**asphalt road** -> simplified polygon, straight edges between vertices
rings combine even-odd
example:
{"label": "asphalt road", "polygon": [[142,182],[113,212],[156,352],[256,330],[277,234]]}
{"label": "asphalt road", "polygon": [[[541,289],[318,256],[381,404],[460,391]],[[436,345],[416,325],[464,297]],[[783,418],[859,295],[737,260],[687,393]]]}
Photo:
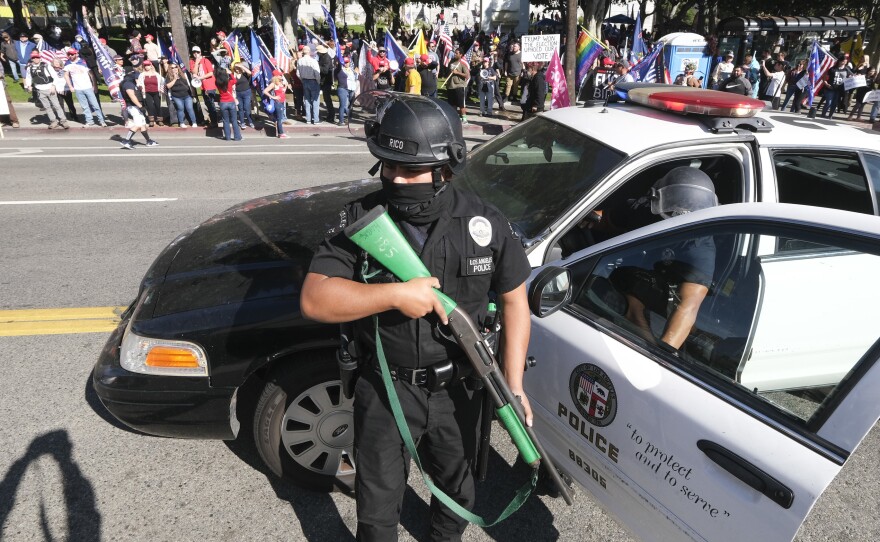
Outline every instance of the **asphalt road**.
{"label": "asphalt road", "polygon": [[[59,540],[184,541],[195,540],[352,540],[356,519],[353,499],[340,494],[315,494],[277,483],[261,466],[253,447],[244,439],[234,442],[173,440],[136,434],[111,419],[88,386],[90,372],[107,333],[0,336],[0,420],[0,541]],[[328,134],[300,134],[286,141],[249,137],[240,144],[230,144],[187,132],[155,134],[162,146],[126,153],[104,132],[81,132],[47,138],[33,131],[0,142],[0,310],[125,306],[136,293],[139,280],[157,253],[181,231],[240,201],[271,193],[362,177],[373,162],[361,143]],[[798,537],[799,542],[838,541],[872,542],[880,538],[878,465],[880,461],[879,433],[875,428],[816,507]],[[584,492],[577,492],[574,508],[544,495],[530,499],[520,512],[498,527],[487,530],[470,527],[465,540],[550,540],[583,541],[631,540]],[[480,485],[478,510],[489,515],[497,513],[526,475],[507,466],[515,452],[498,434],[489,483]],[[414,474],[406,500],[400,540],[428,540],[427,490]]]}

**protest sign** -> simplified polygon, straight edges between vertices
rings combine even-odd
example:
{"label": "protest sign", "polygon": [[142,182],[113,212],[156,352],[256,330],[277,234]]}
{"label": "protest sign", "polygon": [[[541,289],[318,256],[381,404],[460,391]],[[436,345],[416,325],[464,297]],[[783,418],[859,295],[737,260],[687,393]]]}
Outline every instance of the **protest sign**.
{"label": "protest sign", "polygon": [[549,34],[547,35],[525,35],[521,36],[521,49],[523,62],[550,62],[554,52],[559,50],[560,42],[560,34]]}
{"label": "protest sign", "polygon": [[846,91],[852,90],[853,89],[867,86],[866,78],[865,75],[855,75],[855,76],[844,79],[844,87]]}

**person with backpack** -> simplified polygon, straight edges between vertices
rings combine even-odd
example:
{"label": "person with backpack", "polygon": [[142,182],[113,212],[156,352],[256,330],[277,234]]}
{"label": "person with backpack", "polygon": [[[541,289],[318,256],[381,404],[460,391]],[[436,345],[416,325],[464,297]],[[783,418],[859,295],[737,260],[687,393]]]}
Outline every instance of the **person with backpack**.
{"label": "person with backpack", "polygon": [[70,129],[58,98],[55,82],[56,74],[49,64],[42,59],[39,52],[35,50],[30,55],[30,61],[27,66],[25,81],[25,90],[36,92],[37,98],[47,114],[50,122],[49,129],[54,129],[60,126],[64,129]]}

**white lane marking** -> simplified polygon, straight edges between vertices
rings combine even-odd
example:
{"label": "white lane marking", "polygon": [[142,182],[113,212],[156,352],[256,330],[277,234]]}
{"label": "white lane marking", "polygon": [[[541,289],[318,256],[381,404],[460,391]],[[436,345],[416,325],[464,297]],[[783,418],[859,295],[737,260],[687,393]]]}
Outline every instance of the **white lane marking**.
{"label": "white lane marking", "polygon": [[74,204],[97,203],[149,203],[160,202],[177,201],[179,198],[132,198],[128,199],[94,199],[72,200],[44,200],[0,201],[0,205],[28,205],[51,204]]}
{"label": "white lane marking", "polygon": [[[213,156],[254,156],[277,155],[339,155],[370,154],[370,151],[334,151],[330,152],[312,151],[303,152],[291,151],[265,151],[243,152],[211,152],[191,153],[187,152],[179,153],[158,153],[150,151],[145,151],[150,157],[177,157],[184,156],[191,157],[202,156],[206,157]],[[44,153],[39,156],[43,158],[120,158],[130,156],[139,156],[141,153],[133,153],[129,151],[116,151],[116,152],[105,154],[56,154]],[[6,155],[0,154],[0,158],[33,158],[33,155]],[[185,151],[185,147],[179,149]]]}

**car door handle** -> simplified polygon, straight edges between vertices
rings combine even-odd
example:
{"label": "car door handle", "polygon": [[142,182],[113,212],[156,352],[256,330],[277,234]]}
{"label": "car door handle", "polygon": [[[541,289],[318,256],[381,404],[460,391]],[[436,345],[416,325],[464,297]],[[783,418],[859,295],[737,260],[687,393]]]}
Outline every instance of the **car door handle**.
{"label": "car door handle", "polygon": [[698,440],[697,447],[706,454],[711,460],[749,486],[771,499],[785,509],[789,509],[793,503],[794,495],[791,489],[747,460],[718,444],[707,440]]}

